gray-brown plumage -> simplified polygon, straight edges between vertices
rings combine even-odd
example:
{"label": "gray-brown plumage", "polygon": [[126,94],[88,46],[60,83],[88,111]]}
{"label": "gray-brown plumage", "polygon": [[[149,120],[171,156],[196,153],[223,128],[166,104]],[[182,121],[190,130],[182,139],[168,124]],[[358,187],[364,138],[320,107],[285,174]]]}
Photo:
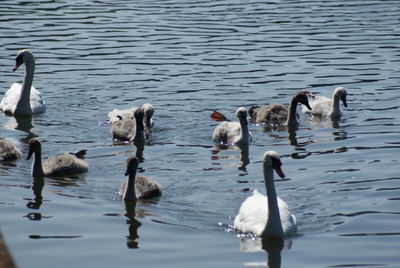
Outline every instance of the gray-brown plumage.
{"label": "gray-brown plumage", "polygon": [[27,159],[30,159],[34,154],[34,158],[32,168],[32,177],[55,176],[63,176],[74,175],[88,171],[89,164],[84,160],[83,160],[86,150],[82,150],[75,154],[65,153],[62,155],[51,157],[49,159],[42,163],[41,158],[41,145],[40,141],[36,138],[32,138],[29,142],[29,150],[28,154]]}
{"label": "gray-brown plumage", "polygon": [[139,160],[135,157],[129,157],[127,160],[127,169],[125,175],[129,178],[123,182],[119,190],[119,194],[123,200],[134,201],[141,198],[149,198],[161,196],[161,188],[160,184],[155,181],[151,178],[146,176],[137,175],[137,171],[139,163]]}
{"label": "gray-brown plumage", "polygon": [[14,146],[11,142],[4,140],[0,140],[0,161],[11,161],[15,160],[19,158],[21,154],[20,150]]}
{"label": "gray-brown plumage", "polygon": [[145,129],[143,121],[144,117],[144,112],[142,108],[137,108],[134,112],[134,116],[133,118],[129,116],[122,118],[118,121],[113,124],[111,130],[113,138],[117,140],[135,142],[144,142],[147,136],[145,132]]}
{"label": "gray-brown plumage", "polygon": [[253,122],[258,123],[265,123],[274,125],[299,126],[297,111],[297,104],[300,103],[306,106],[310,111],[311,108],[308,102],[308,95],[311,94],[307,91],[302,91],[293,95],[289,108],[281,104],[275,103],[262,107],[258,106],[254,106],[249,109],[249,114]]}

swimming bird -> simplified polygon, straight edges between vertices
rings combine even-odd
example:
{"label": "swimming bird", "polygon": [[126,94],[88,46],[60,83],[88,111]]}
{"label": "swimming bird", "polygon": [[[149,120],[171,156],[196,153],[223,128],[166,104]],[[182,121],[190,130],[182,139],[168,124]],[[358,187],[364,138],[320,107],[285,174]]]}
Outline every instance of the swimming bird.
{"label": "swimming bird", "polygon": [[129,178],[123,182],[119,190],[119,194],[123,200],[132,201],[143,198],[151,198],[161,196],[161,187],[159,183],[155,181],[151,178],[147,176],[137,175],[137,171],[139,163],[139,160],[135,157],[132,156],[127,159],[127,167],[125,175]]}
{"label": "swimming bird", "polygon": [[333,98],[329,98],[324,96],[314,96],[310,104],[312,110],[308,111],[304,106],[301,112],[306,113],[310,113],[313,115],[331,118],[332,119],[340,119],[342,114],[340,107],[340,101],[342,101],[344,107],[347,107],[347,90],[343,87],[337,87],[334,91],[332,97]]}
{"label": "swimming bird", "polygon": [[108,121],[111,125],[112,124],[124,118],[129,117],[133,117],[134,112],[139,108],[143,108],[142,109],[144,113],[144,124],[146,128],[150,129],[154,125],[154,121],[153,117],[155,110],[153,105],[148,103],[144,103],[141,107],[135,107],[128,109],[122,110],[118,109],[114,109],[114,110],[108,113]]}
{"label": "swimming bird", "polygon": [[308,101],[308,95],[311,94],[307,91],[302,91],[293,95],[289,108],[281,104],[275,103],[263,107],[257,106],[252,106],[249,110],[249,114],[253,122],[260,123],[264,123],[276,125],[283,125],[291,127],[297,127],[299,124],[297,112],[297,104],[299,103],[304,104],[307,108],[311,110]]}
{"label": "swimming bird", "polygon": [[29,150],[28,154],[27,159],[30,159],[34,153],[34,158],[32,168],[32,177],[55,176],[63,176],[74,175],[88,171],[89,164],[83,159],[85,154],[86,154],[86,150],[82,150],[75,154],[69,153],[65,153],[62,155],[51,157],[42,164],[41,157],[41,142],[36,138],[32,138],[29,142]]}
{"label": "swimming bird", "polygon": [[231,145],[248,144],[252,138],[251,134],[248,129],[247,110],[243,107],[239,107],[236,112],[236,116],[237,116],[240,122],[235,122],[225,121],[216,127],[213,134],[213,141],[217,143],[221,143],[225,145]]}
{"label": "swimming bird", "polygon": [[143,121],[144,121],[144,112],[141,107],[136,109],[133,114],[133,118],[130,116],[125,117],[116,122],[112,126],[111,132],[114,139],[123,141],[138,142],[145,142],[149,135],[149,132],[146,133]]}
{"label": "swimming bird", "polygon": [[237,215],[234,220],[234,227],[239,231],[243,233],[251,233],[260,237],[282,237],[289,234],[295,233],[297,230],[296,217],[291,213],[287,204],[281,199],[277,197],[274,183],[273,172],[276,171],[279,176],[283,178],[284,174],[281,169],[281,163],[279,155],[274,151],[268,151],[264,154],[263,161],[264,180],[266,188],[267,196],[262,195],[257,189],[254,190],[252,195],[247,198],[242,204]]}
{"label": "swimming bird", "polygon": [[32,86],[35,68],[35,58],[29,50],[25,49],[19,51],[16,57],[16,63],[13,69],[13,71],[17,70],[24,62],[26,67],[24,78],[22,85],[18,83],[13,83],[9,89],[0,103],[0,109],[7,114],[28,115],[44,113],[46,109],[45,101],[44,103],[41,93]]}
{"label": "swimming bird", "polygon": [[11,161],[15,160],[19,158],[21,154],[20,150],[17,148],[16,148],[14,144],[8,141],[4,140],[0,140],[0,161]]}

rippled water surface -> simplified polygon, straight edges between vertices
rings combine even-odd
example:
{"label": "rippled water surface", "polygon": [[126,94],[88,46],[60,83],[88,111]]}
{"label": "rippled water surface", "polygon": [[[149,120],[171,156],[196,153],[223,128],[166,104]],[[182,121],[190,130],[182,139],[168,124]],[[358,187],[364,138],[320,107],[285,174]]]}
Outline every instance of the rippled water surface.
{"label": "rippled water surface", "polygon": [[[0,138],[14,141],[23,155],[17,162],[0,164],[0,230],[18,267],[229,267],[262,266],[281,260],[282,267],[398,267],[400,260],[400,178],[399,174],[400,130],[399,110],[400,84],[400,6],[398,1],[204,1],[0,1],[0,92],[2,96],[13,82],[22,80],[24,68],[11,72],[18,49],[29,48],[36,56],[35,87],[41,91],[47,104],[47,113],[29,118],[16,118],[0,114]],[[211,135],[217,123],[210,120],[209,115],[215,108],[233,120],[238,106],[262,105],[277,102],[288,104],[292,95],[299,90],[307,89],[318,95],[330,96],[337,85],[348,89],[348,106],[337,125],[301,114],[299,130],[290,134],[284,129],[266,131],[262,126],[250,125],[254,140],[248,150],[236,148],[217,150],[212,142]],[[258,241],[239,237],[231,227],[240,205],[255,187],[264,192],[261,158],[265,150],[275,150],[280,153],[287,179],[276,182],[278,195],[288,203],[297,218],[299,226],[298,235],[286,238],[282,252]],[[117,191],[124,177],[126,158],[137,151],[133,145],[113,143],[106,120],[108,111],[141,105],[147,101],[156,107],[154,130],[143,153],[142,174],[151,176],[163,186],[163,196],[158,200],[126,206],[118,199]],[[77,179],[56,179],[32,180],[30,173],[31,160],[26,160],[28,139],[35,136],[41,138],[44,158],[86,147],[91,171]]]}

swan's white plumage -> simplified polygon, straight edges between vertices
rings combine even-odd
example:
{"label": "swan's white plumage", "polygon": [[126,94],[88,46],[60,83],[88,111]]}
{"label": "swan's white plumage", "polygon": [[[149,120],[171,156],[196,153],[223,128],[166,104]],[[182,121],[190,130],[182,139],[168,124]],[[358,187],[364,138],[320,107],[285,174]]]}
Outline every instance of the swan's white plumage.
{"label": "swan's white plumage", "polygon": [[243,107],[237,108],[236,114],[240,122],[235,122],[225,121],[216,127],[213,134],[213,142],[220,143],[228,145],[247,144],[252,140],[252,136],[248,129],[247,114],[247,110]]}
{"label": "swan's white plumage", "polygon": [[18,57],[19,57],[18,61],[14,70],[15,70],[24,62],[26,66],[26,69],[23,84],[13,83],[9,89],[0,103],[0,110],[6,113],[11,114],[15,114],[28,115],[44,113],[46,110],[46,106],[43,100],[41,93],[32,86],[33,76],[34,76],[35,62],[33,54],[28,50],[22,50],[18,52],[16,62]]}
{"label": "swan's white plumage", "polygon": [[[266,226],[268,219],[268,201],[267,197],[262,194],[256,189],[254,189],[253,194],[246,199],[242,204],[239,210],[239,212],[234,221],[234,228],[244,233],[252,233],[257,236],[261,236]],[[290,211],[288,206],[281,198],[277,197],[281,221],[284,234],[289,234],[297,232],[296,218]]]}
{"label": "swan's white plumage", "polygon": [[237,215],[234,220],[234,227],[239,231],[243,233],[251,233],[257,236],[264,237],[281,237],[285,235],[291,234],[297,231],[296,217],[291,213],[288,206],[281,198],[277,197],[274,182],[273,174],[275,169],[279,176],[284,177],[284,175],[280,167],[281,163],[279,156],[275,151],[268,151],[264,154],[263,161],[264,180],[266,188],[267,196],[262,195],[257,189],[254,190],[252,195],[247,198],[242,204]]}
{"label": "swan's white plumage", "polygon": [[323,96],[314,96],[313,99],[310,103],[312,110],[310,111],[303,106],[302,113],[310,113],[313,115],[325,117],[336,118],[340,118],[342,114],[340,107],[340,101],[342,101],[344,106],[347,107],[347,92],[345,88],[341,87],[337,87],[334,91],[331,98]]}

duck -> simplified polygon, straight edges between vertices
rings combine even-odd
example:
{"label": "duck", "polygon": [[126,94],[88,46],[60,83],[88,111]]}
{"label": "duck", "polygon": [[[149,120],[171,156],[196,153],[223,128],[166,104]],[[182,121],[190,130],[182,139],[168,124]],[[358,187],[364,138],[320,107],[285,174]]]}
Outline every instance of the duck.
{"label": "duck", "polygon": [[300,103],[304,105],[311,110],[308,100],[308,95],[311,94],[307,91],[301,91],[293,95],[289,108],[282,104],[277,103],[273,103],[269,105],[260,107],[261,106],[252,106],[249,110],[249,114],[252,121],[256,123],[263,123],[275,125],[284,125],[290,127],[297,127],[299,124],[297,112],[297,104]]}
{"label": "duck", "polygon": [[330,118],[330,119],[334,120],[336,119],[340,119],[342,114],[340,107],[340,101],[342,101],[344,107],[347,107],[347,90],[343,87],[336,87],[333,92],[332,97],[333,98],[329,98],[324,96],[313,96],[313,99],[310,104],[312,110],[310,111],[303,107],[302,112],[305,113],[311,113],[312,115]]}
{"label": "duck", "polygon": [[162,193],[160,184],[152,179],[151,177],[141,175],[137,175],[138,165],[139,167],[139,161],[137,157],[132,156],[127,159],[127,168],[124,176],[128,176],[128,179],[124,180],[121,186],[118,193],[122,200],[129,201],[135,201],[139,199],[153,198],[161,196]]}
{"label": "duck", "polygon": [[153,105],[149,103],[145,103],[140,107],[135,107],[128,109],[121,110],[119,109],[115,109],[112,111],[108,113],[108,121],[111,125],[119,121],[124,118],[128,117],[132,118],[135,111],[140,108],[143,110],[144,114],[144,124],[147,129],[149,129],[154,126],[154,121],[153,117],[155,110],[154,106]]}
{"label": "duck", "polygon": [[247,118],[248,114],[246,107],[239,107],[236,111],[236,115],[239,120],[239,122],[224,121],[218,125],[215,129],[213,133],[213,142],[226,145],[243,145],[248,144],[252,140],[252,136],[248,128],[248,122]]}
{"label": "duck", "polygon": [[4,97],[0,103],[0,110],[7,114],[14,115],[31,115],[44,113],[46,110],[46,105],[42,97],[41,93],[32,86],[35,68],[35,57],[28,49],[24,49],[19,51],[15,59],[16,63],[12,70],[15,71],[24,63],[26,68],[24,78],[22,84],[17,83],[13,83],[6,93]]}
{"label": "duck", "polygon": [[32,177],[41,177],[46,176],[53,177],[75,175],[81,173],[87,172],[89,165],[84,159],[85,153],[86,155],[86,150],[81,150],[76,153],[71,153],[67,152],[62,155],[51,157],[42,163],[41,158],[41,144],[40,140],[36,138],[32,138],[29,142],[29,149],[27,159],[29,160],[34,154],[34,158],[31,173]]}
{"label": "duck", "polygon": [[4,140],[0,140],[0,161],[13,161],[18,159],[21,155],[21,153],[19,149],[12,143],[8,141]]}
{"label": "duck", "polygon": [[145,142],[149,135],[144,126],[144,116],[145,118],[144,112],[142,108],[137,108],[133,114],[133,118],[129,116],[123,118],[113,124],[111,130],[112,135],[115,140],[127,141],[137,143],[141,143]]}
{"label": "duck", "polygon": [[264,153],[263,160],[263,165],[264,179],[267,195],[266,197],[256,189],[254,189],[253,194],[246,199],[241,205],[239,211],[234,220],[234,228],[243,233],[250,233],[256,236],[264,238],[273,237],[281,238],[287,235],[297,232],[297,222],[296,218],[291,212],[287,204],[282,199],[277,196],[274,181],[274,170],[280,177],[284,178],[285,176],[281,168],[282,163],[277,152],[273,151],[268,151]]}

